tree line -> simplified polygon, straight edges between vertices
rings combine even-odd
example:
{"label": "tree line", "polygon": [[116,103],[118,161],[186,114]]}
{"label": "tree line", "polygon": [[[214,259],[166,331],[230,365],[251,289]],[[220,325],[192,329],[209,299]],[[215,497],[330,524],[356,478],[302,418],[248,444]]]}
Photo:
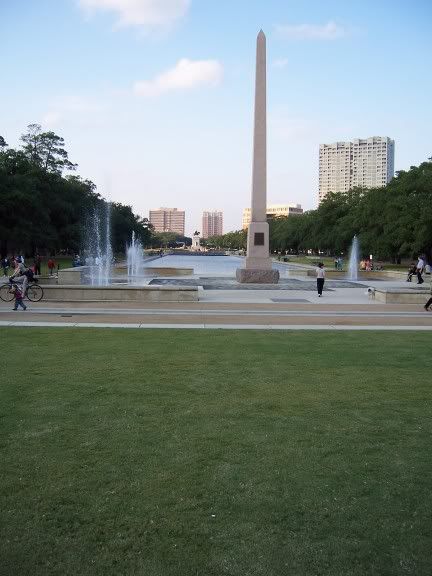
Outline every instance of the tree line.
{"label": "tree line", "polygon": [[[308,253],[335,255],[347,253],[355,234],[359,239],[363,257],[373,253],[375,259],[398,261],[403,258],[411,258],[422,253],[432,260],[432,158],[416,167],[412,167],[407,171],[400,171],[385,187],[369,189],[356,188],[346,193],[330,193],[320,204],[317,209],[308,211],[301,215],[269,219],[270,229],[270,248],[272,252],[284,252],[293,254]],[[218,247],[231,249],[246,248],[246,231],[238,231],[211,238],[207,242]]]}
{"label": "tree line", "polygon": [[[94,213],[106,213],[107,202],[97,191],[94,183],[75,174],[77,165],[70,161],[63,138],[51,131],[44,132],[39,124],[31,124],[20,139],[22,145],[17,149],[9,147],[4,137],[0,135],[0,252],[2,256],[20,253],[33,255],[37,252],[43,254],[78,253],[82,250],[87,224]],[[115,253],[123,253],[133,231],[144,247],[162,247],[168,242],[165,237],[154,232],[147,218],[134,214],[132,208],[119,202],[110,202],[110,210],[112,247]]]}

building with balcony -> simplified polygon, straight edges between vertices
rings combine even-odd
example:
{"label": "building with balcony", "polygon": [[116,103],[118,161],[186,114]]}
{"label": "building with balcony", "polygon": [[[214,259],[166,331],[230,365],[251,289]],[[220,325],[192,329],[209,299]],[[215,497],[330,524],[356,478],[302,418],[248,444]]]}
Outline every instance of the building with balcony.
{"label": "building with balcony", "polygon": [[185,231],[185,211],[174,208],[165,208],[161,207],[161,208],[149,211],[149,222],[153,225],[155,232],[174,232],[184,237]]}
{"label": "building with balcony", "polygon": [[356,187],[367,188],[383,187],[394,177],[394,140],[387,137],[371,137],[366,139],[355,139],[351,142],[338,142],[331,144],[320,144],[319,155],[319,199],[320,203],[330,192],[346,192]]}

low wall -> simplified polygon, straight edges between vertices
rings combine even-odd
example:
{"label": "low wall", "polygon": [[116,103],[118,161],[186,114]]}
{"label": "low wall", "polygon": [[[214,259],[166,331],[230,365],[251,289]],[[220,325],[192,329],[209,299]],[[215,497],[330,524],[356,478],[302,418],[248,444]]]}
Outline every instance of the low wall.
{"label": "low wall", "polygon": [[147,266],[143,269],[146,275],[159,276],[174,276],[193,275],[195,269],[191,268],[184,268],[162,267],[147,267]]}
{"label": "low wall", "polygon": [[62,269],[58,270],[58,285],[79,285],[84,283],[84,275],[89,272],[91,266],[81,266],[77,267]]}
{"label": "low wall", "polygon": [[37,280],[39,284],[44,285],[57,285],[58,281],[57,275],[48,276],[36,275],[35,274],[35,279]]}
{"label": "low wall", "polygon": [[424,304],[430,296],[430,292],[428,288],[422,289],[381,289],[375,290],[375,300],[380,302],[392,304],[392,303],[409,304]]}
{"label": "low wall", "polygon": [[[378,270],[374,271],[358,271],[358,281],[391,279],[396,280],[406,280],[407,276],[406,272],[399,271],[385,270]],[[341,279],[349,280],[348,275],[348,271],[337,271],[330,268],[325,269],[326,278]],[[316,277],[316,269],[310,269],[306,272],[308,276]]]}
{"label": "low wall", "polygon": [[[91,266],[82,266],[78,267],[70,268],[59,270],[57,283],[60,285],[85,285],[88,281],[88,277],[92,268]],[[178,276],[193,275],[195,269],[191,268],[158,267],[146,267],[143,268],[143,274],[146,276],[160,276],[173,277]],[[113,274],[114,276],[116,271],[127,270],[127,266],[122,265],[120,266],[116,266],[113,270]],[[154,259],[160,260],[160,256]]]}
{"label": "low wall", "polygon": [[44,301],[67,302],[173,302],[198,301],[198,287],[170,286],[126,286],[120,287],[115,285],[103,287],[98,286],[74,285],[42,285],[44,292]]}
{"label": "low wall", "polygon": [[[287,268],[288,277],[289,276],[297,276],[306,277],[310,275],[314,276],[315,278],[316,276],[316,272],[315,270],[311,271],[309,269],[303,268]],[[312,274],[309,274],[309,272],[312,272]]]}

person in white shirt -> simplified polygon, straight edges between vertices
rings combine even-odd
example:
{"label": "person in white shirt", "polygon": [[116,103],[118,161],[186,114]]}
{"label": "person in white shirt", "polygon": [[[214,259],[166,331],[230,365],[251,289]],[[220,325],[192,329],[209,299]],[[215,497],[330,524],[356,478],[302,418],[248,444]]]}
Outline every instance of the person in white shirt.
{"label": "person in white shirt", "polygon": [[323,263],[319,263],[317,269],[316,268],[317,280],[317,285],[318,297],[322,297],[322,293],[325,279],[325,272]]}
{"label": "person in white shirt", "polygon": [[419,255],[418,260],[416,267],[417,273],[417,277],[418,281],[417,284],[422,284],[424,281],[422,277],[423,271],[424,271],[425,263],[422,257],[420,256]]}

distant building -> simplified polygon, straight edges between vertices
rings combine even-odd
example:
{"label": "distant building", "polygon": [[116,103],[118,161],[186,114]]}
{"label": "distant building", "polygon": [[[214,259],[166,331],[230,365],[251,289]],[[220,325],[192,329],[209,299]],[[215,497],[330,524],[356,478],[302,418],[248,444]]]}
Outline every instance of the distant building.
{"label": "distant building", "polygon": [[202,238],[208,238],[214,236],[218,236],[223,234],[223,213],[220,211],[204,211],[202,218]]}
{"label": "distant building", "polygon": [[174,208],[158,208],[160,209],[150,210],[149,217],[150,222],[154,227],[155,232],[173,232],[183,236],[185,232],[185,211]]}
{"label": "distant building", "polygon": [[[287,217],[287,216],[303,214],[303,210],[300,204],[289,204],[285,205],[271,205],[267,206],[266,212],[268,217]],[[243,229],[247,229],[251,220],[251,208],[246,208],[243,210],[242,227]]]}
{"label": "distant building", "polygon": [[331,144],[320,144],[319,157],[319,199],[320,203],[330,192],[346,192],[355,187],[372,188],[385,186],[394,176],[394,141],[387,137],[371,137],[366,139],[355,139],[351,142],[338,142]]}

